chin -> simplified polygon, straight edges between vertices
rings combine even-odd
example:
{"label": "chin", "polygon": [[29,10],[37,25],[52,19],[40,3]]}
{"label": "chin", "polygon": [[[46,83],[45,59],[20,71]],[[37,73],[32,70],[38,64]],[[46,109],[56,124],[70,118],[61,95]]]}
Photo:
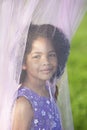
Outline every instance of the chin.
{"label": "chin", "polygon": [[44,81],[48,80],[52,78],[52,76],[43,76],[39,78]]}

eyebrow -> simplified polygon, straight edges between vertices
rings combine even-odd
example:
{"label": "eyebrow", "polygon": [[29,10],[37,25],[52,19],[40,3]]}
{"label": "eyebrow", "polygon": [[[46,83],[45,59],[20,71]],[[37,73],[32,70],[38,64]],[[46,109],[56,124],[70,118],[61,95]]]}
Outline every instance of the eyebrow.
{"label": "eyebrow", "polygon": [[[32,52],[32,54],[42,54],[44,52]],[[54,52],[57,53],[53,50],[47,52],[50,53]]]}

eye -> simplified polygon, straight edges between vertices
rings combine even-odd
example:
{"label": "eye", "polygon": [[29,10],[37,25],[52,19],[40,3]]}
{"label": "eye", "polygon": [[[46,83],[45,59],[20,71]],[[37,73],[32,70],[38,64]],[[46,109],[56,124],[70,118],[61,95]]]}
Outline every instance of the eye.
{"label": "eye", "polygon": [[49,56],[52,57],[56,57],[56,53],[50,53]]}
{"label": "eye", "polygon": [[36,55],[31,58],[35,59],[40,59],[41,56],[40,55]]}

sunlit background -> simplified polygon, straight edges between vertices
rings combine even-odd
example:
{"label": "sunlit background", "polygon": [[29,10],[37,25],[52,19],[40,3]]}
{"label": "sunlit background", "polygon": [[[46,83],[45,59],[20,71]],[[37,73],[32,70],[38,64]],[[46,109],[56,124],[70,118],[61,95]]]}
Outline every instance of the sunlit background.
{"label": "sunlit background", "polygon": [[74,123],[75,130],[87,130],[87,12],[83,19],[79,27],[72,40],[70,56],[69,55],[68,66],[68,72],[69,86],[71,99],[72,111],[73,115]]}

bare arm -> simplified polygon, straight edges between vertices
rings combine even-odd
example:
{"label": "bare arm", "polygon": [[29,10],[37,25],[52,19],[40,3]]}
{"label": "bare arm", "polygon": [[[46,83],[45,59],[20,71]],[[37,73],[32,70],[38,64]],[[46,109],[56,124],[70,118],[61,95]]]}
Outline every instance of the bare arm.
{"label": "bare arm", "polygon": [[23,97],[21,97],[18,99],[17,100],[14,107],[12,117],[12,130],[30,130],[31,126],[31,122],[33,117],[33,112],[31,104],[27,101],[29,100],[27,100]]}

